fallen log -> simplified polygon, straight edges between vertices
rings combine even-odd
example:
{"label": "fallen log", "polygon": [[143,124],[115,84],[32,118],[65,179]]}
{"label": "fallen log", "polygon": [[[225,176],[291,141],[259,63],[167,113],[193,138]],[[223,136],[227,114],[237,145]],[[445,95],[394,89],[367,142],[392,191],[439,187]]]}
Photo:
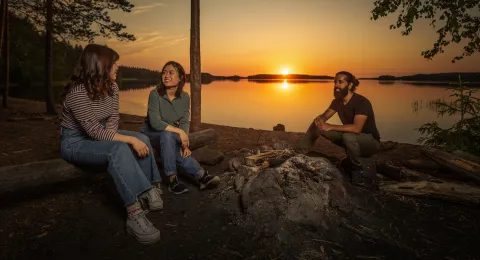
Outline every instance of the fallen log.
{"label": "fallen log", "polygon": [[480,188],[475,186],[462,183],[446,182],[436,179],[436,180],[413,182],[381,182],[379,185],[379,189],[386,192],[410,196],[448,200],[454,202],[480,204]]}
{"label": "fallen log", "polygon": [[14,191],[42,186],[50,185],[75,179],[88,176],[85,171],[61,159],[53,159],[55,160],[42,161],[19,165],[0,167],[0,194]]}
{"label": "fallen log", "polygon": [[190,146],[189,145],[190,150],[193,150],[216,142],[218,138],[218,134],[215,130],[210,128],[210,129],[203,130],[195,132],[189,134],[189,138]]}
{"label": "fallen log", "polygon": [[[89,177],[88,170],[82,169],[59,158],[52,160],[35,162],[19,165],[0,167],[0,194],[26,189],[55,184],[75,179]],[[212,143],[219,137],[216,131],[211,129],[195,132],[190,134],[190,146],[192,150]]]}
{"label": "fallen log", "polygon": [[454,172],[480,185],[480,163],[478,160],[477,162],[471,161],[465,158],[436,149],[427,147],[421,149],[421,151],[427,156],[432,159],[440,165],[445,167]]}
{"label": "fallen log", "polygon": [[414,170],[408,169],[404,167],[395,166],[389,163],[379,163],[376,165],[377,171],[377,172],[385,176],[397,181],[413,181],[428,180],[434,178],[430,175],[428,175]]}
{"label": "fallen log", "polygon": [[[218,138],[218,134],[215,130],[210,128],[210,129],[203,130],[191,133],[189,133],[189,143],[190,141],[189,149],[192,151],[199,148],[216,142]],[[160,150],[159,143],[152,143],[152,147],[153,147],[156,160],[159,161],[160,159]]]}
{"label": "fallen log", "polygon": [[252,167],[259,163],[261,163],[266,160],[269,159],[274,158],[278,156],[287,154],[290,152],[287,150],[272,150],[267,152],[245,157],[245,164]]}

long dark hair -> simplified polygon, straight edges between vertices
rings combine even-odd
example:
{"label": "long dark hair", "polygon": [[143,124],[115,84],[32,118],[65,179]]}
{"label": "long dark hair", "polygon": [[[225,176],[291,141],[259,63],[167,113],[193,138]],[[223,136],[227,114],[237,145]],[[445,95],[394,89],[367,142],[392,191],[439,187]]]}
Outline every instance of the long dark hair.
{"label": "long dark hair", "polygon": [[[186,74],[184,68],[178,63],[174,61],[168,61],[163,67],[161,71],[162,74],[164,70],[168,65],[172,65],[179,75],[180,80],[177,86],[178,86],[177,90],[175,93],[175,97],[180,97],[181,93],[183,92],[183,88],[186,82]],[[157,86],[157,90],[160,96],[163,96],[166,92],[164,84],[163,86],[163,81],[161,80],[159,85]]]}
{"label": "long dark hair", "polygon": [[336,73],[336,77],[338,75],[344,75],[346,80],[349,84],[352,83],[352,87],[349,89],[354,92],[360,83],[356,77],[351,73],[346,71],[341,71]]}
{"label": "long dark hair", "polygon": [[115,62],[119,60],[119,54],[106,46],[95,44],[88,44],[84,49],[77,65],[70,79],[70,82],[65,86],[64,93],[64,97],[72,87],[80,85],[84,86],[91,100],[96,100],[106,96],[106,95],[113,96],[113,89],[112,87],[115,82],[111,77],[111,71]]}

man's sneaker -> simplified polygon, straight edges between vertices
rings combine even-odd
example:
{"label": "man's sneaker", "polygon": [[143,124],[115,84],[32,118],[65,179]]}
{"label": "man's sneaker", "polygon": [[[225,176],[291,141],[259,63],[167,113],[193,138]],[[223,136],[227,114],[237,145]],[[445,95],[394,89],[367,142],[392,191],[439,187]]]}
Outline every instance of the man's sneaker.
{"label": "man's sneaker", "polygon": [[216,187],[220,182],[220,178],[217,176],[212,176],[207,172],[209,171],[205,171],[203,177],[197,180],[200,186],[200,190],[204,190],[203,189]]}
{"label": "man's sneaker", "polygon": [[126,229],[128,233],[134,236],[139,243],[144,244],[152,244],[158,242],[160,239],[160,231],[156,228],[153,225],[145,216],[145,210],[139,213],[134,215],[128,215],[126,223]]}
{"label": "man's sneaker", "polygon": [[362,186],[364,183],[364,181],[363,170],[352,170],[351,173],[351,181],[352,185],[358,186]]}
{"label": "man's sneaker", "polygon": [[351,173],[351,181],[352,185],[366,188],[371,189],[375,189],[377,184],[375,178],[366,177],[365,174],[364,170],[352,170]]}
{"label": "man's sneaker", "polygon": [[147,199],[148,203],[148,207],[150,211],[155,211],[163,209],[163,201],[161,197],[162,192],[160,188],[159,188],[154,185],[151,189],[146,192],[145,197]]}
{"label": "man's sneaker", "polygon": [[175,176],[173,180],[170,183],[168,189],[171,192],[177,195],[185,193],[189,191],[185,184],[184,184],[178,180],[177,176]]}

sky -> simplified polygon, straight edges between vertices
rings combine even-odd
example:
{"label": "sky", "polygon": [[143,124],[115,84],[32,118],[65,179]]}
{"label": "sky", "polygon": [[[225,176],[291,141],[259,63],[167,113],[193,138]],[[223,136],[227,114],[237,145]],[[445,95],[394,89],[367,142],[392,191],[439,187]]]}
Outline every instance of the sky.
{"label": "sky", "polygon": [[[337,71],[348,70],[358,77],[374,77],[387,74],[397,76],[425,73],[460,72],[479,72],[480,54],[476,54],[451,64],[452,58],[462,53],[462,45],[449,46],[444,53],[429,60],[422,57],[420,52],[430,49],[438,36],[427,20],[416,21],[410,36],[401,36],[401,29],[392,30],[388,28],[397,18],[394,14],[376,21],[370,19],[374,0],[201,0],[200,13],[201,71],[217,75],[236,75],[245,76],[266,73],[276,74],[286,71],[290,73],[317,75],[334,75]],[[121,56],[119,64],[129,66],[160,70],[167,61],[172,60],[179,62],[188,72],[190,67],[190,0],[135,0],[132,12],[128,13],[117,11],[111,12],[111,18],[127,26],[126,31],[135,35],[137,40],[133,42],[122,42],[115,39],[97,39],[97,43],[103,43],[116,50]]]}

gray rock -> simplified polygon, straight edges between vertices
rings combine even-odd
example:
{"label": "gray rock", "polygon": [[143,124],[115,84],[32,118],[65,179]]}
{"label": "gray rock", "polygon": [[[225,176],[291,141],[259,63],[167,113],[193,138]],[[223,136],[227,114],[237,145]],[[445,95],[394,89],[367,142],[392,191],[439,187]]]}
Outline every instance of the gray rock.
{"label": "gray rock", "polygon": [[237,192],[241,192],[243,188],[244,185],[245,177],[240,175],[237,175],[235,178],[234,183],[235,191]]}
{"label": "gray rock", "polygon": [[277,124],[277,125],[273,127],[273,131],[285,131],[285,126],[282,124]]}
{"label": "gray rock", "polygon": [[229,171],[233,171],[232,172],[237,170],[239,166],[245,163],[245,159],[242,157],[234,157],[236,158],[231,158],[229,161]]}
{"label": "gray rock", "polygon": [[261,145],[259,149],[261,153],[275,149],[273,147],[266,145]]}
{"label": "gray rock", "polygon": [[280,142],[276,142],[272,145],[273,149],[278,150],[282,150],[291,148],[290,147],[290,145],[286,142],[282,141]]}
{"label": "gray rock", "polygon": [[199,163],[207,165],[215,165],[219,163],[223,160],[225,156],[220,152],[204,147],[192,151],[192,157],[194,157]]}
{"label": "gray rock", "polygon": [[276,168],[268,168],[253,175],[243,187],[241,201],[243,208],[247,214],[247,222],[255,226],[255,237],[267,237],[277,234],[276,238],[284,242],[293,236],[286,230],[291,230],[293,225],[297,230],[306,227],[323,230],[327,230],[337,225],[339,220],[334,211],[350,212],[352,209],[348,195],[343,185],[343,177],[337,168],[326,159],[310,157],[303,155],[297,155],[290,158]]}
{"label": "gray rock", "polygon": [[245,179],[249,179],[249,177],[253,175],[259,171],[259,167],[252,167],[244,165],[241,165],[237,167],[237,171],[239,175],[244,176]]}

